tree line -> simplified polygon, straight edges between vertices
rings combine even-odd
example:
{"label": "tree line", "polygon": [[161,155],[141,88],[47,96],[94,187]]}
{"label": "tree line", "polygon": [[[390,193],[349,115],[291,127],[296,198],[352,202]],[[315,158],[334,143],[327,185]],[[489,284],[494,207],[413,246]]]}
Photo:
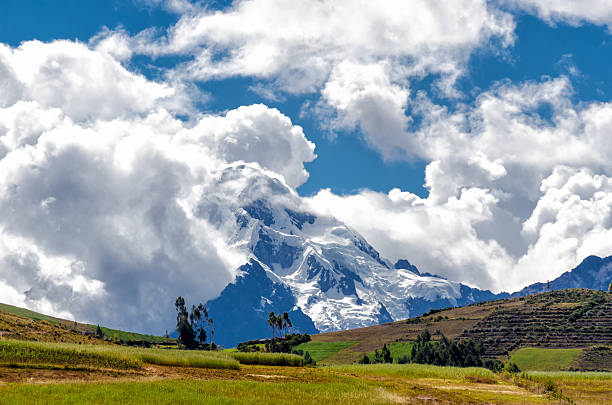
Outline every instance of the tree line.
{"label": "tree line", "polygon": [[[416,341],[412,347],[410,357],[404,356],[395,359],[398,364],[410,363],[427,364],[442,366],[467,367],[485,367],[495,371],[499,371],[504,367],[501,361],[494,359],[488,359],[482,358],[485,352],[483,344],[477,345],[470,339],[464,339],[456,341],[451,341],[442,334],[439,341],[432,340],[430,332],[427,329],[419,334]],[[389,349],[384,344],[383,348],[375,351],[373,356],[371,357],[366,354],[357,362],[361,364],[384,363],[392,363],[394,360]]]}

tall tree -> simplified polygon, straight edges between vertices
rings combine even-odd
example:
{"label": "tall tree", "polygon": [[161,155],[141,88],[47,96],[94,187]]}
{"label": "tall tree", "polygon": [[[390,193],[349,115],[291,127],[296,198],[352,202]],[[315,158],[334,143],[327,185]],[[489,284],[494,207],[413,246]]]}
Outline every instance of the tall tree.
{"label": "tall tree", "polygon": [[285,334],[288,334],[289,330],[293,326],[291,321],[287,312],[284,312],[283,315],[283,325],[285,329]]}
{"label": "tall tree", "polygon": [[271,313],[270,311],[267,321],[268,324],[272,330],[272,339],[274,339],[275,335],[275,333],[274,332],[277,325],[277,318],[273,310]]}
{"label": "tall tree", "polygon": [[180,296],[175,300],[175,307],[177,311],[177,330],[179,337],[179,343],[189,348],[197,346],[198,340],[200,344],[205,344],[207,337],[206,329],[208,325],[212,325],[212,318],[210,318],[206,307],[201,303],[196,306],[192,304],[192,308],[190,312],[188,310],[184,298]]}

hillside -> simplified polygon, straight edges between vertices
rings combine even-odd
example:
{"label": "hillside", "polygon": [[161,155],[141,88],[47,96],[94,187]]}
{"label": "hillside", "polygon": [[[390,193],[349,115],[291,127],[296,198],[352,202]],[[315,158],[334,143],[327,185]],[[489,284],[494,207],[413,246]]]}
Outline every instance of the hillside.
{"label": "hillside", "polygon": [[[331,364],[355,362],[364,353],[369,353],[385,344],[413,341],[426,328],[437,338],[438,331],[450,338],[472,338],[475,342],[484,344],[488,356],[503,358],[513,350],[522,347],[579,348],[606,347],[612,345],[612,294],[599,291],[580,289],[572,289],[538,294],[533,296],[513,298],[477,304],[465,307],[442,310],[411,319],[351,330],[320,334],[312,337],[313,342],[355,342],[351,345],[329,356],[324,362]],[[589,348],[581,357],[582,369],[589,369],[589,365],[595,360],[606,367],[596,367],[596,369],[612,368],[612,359],[607,363],[608,349],[594,350]]]}
{"label": "hillside", "polygon": [[32,341],[78,343],[104,343],[104,340],[121,340],[125,342],[144,342],[157,343],[165,341],[163,337],[146,335],[101,327],[104,339],[100,339],[95,336],[96,326],[49,316],[22,308],[0,303],[0,338]]}

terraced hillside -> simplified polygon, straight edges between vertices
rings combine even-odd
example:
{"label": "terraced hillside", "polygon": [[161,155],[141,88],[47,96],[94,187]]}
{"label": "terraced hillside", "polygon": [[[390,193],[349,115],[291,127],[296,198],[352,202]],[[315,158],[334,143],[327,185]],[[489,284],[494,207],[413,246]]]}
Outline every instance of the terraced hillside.
{"label": "terraced hillside", "polygon": [[[357,342],[325,358],[328,364],[350,363],[356,361],[365,353],[369,353],[385,344],[415,340],[419,333],[427,329],[433,334],[434,339],[439,337],[438,331],[451,339],[471,338],[478,343],[483,343],[488,355],[492,357],[500,357],[519,347],[584,348],[596,346],[609,347],[612,343],[612,294],[599,291],[582,289],[571,289],[543,293],[531,296],[488,302],[465,307],[434,311],[429,314],[406,320],[364,328],[316,335],[312,337],[312,342]],[[592,365],[593,361],[605,362],[606,357],[586,356],[581,356],[580,369],[603,369]]]}
{"label": "terraced hillside", "polygon": [[493,357],[504,355],[519,347],[577,348],[612,344],[612,294],[599,291],[573,289],[557,291],[526,297],[520,306],[507,308],[500,306],[489,315],[462,333],[458,338],[469,338],[484,344],[487,355]]}

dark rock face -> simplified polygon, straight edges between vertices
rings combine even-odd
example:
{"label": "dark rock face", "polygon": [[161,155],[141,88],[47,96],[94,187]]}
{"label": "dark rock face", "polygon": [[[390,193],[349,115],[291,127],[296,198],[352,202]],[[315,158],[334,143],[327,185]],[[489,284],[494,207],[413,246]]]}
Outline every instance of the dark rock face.
{"label": "dark rock face", "polygon": [[260,229],[259,234],[259,239],[253,251],[257,258],[266,265],[270,266],[274,263],[280,264],[283,268],[287,268],[291,266],[296,258],[301,254],[301,248],[284,243],[286,242],[277,243],[272,235],[263,229]]}
{"label": "dark rock face", "polygon": [[409,261],[404,259],[400,259],[395,263],[394,268],[397,269],[405,269],[410,271],[416,274],[417,275],[422,275],[419,271],[416,266],[412,265]]}
{"label": "dark rock face", "polygon": [[378,317],[378,323],[380,324],[384,323],[393,322],[393,319],[386,308],[381,302],[380,304],[380,309]]}
{"label": "dark rock face", "polygon": [[316,220],[316,216],[305,213],[296,212],[287,208],[285,210],[291,221],[295,226],[302,230],[305,223],[314,224],[315,220]]}
{"label": "dark rock face", "polygon": [[238,276],[234,282],[225,287],[219,297],[206,303],[209,313],[214,320],[216,329],[215,334],[215,342],[225,347],[234,347],[237,343],[251,339],[271,337],[271,331],[267,323],[268,314],[272,311],[278,313],[288,312],[293,324],[292,332],[299,333],[317,333],[318,331],[311,319],[296,307],[296,300],[290,289],[285,285],[272,281],[266,274],[266,270],[257,262],[253,260],[239,268],[242,274]]}
{"label": "dark rock face", "polygon": [[547,283],[543,282],[532,284],[519,291],[512,294],[512,297],[524,296],[554,290],[558,290],[570,288],[582,288],[607,291],[612,278],[612,256],[602,258],[595,256],[589,256],[582,261],[577,267],[564,273],[556,279],[550,282],[550,288],[548,288]]}
{"label": "dark rock face", "polygon": [[378,252],[370,245],[366,242],[361,240],[354,241],[354,245],[360,250],[371,257],[383,266],[388,267],[386,263],[382,260]]}
{"label": "dark rock face", "polygon": [[266,203],[262,200],[255,200],[249,205],[242,207],[252,218],[260,220],[267,226],[274,224],[274,217],[273,213]]}

